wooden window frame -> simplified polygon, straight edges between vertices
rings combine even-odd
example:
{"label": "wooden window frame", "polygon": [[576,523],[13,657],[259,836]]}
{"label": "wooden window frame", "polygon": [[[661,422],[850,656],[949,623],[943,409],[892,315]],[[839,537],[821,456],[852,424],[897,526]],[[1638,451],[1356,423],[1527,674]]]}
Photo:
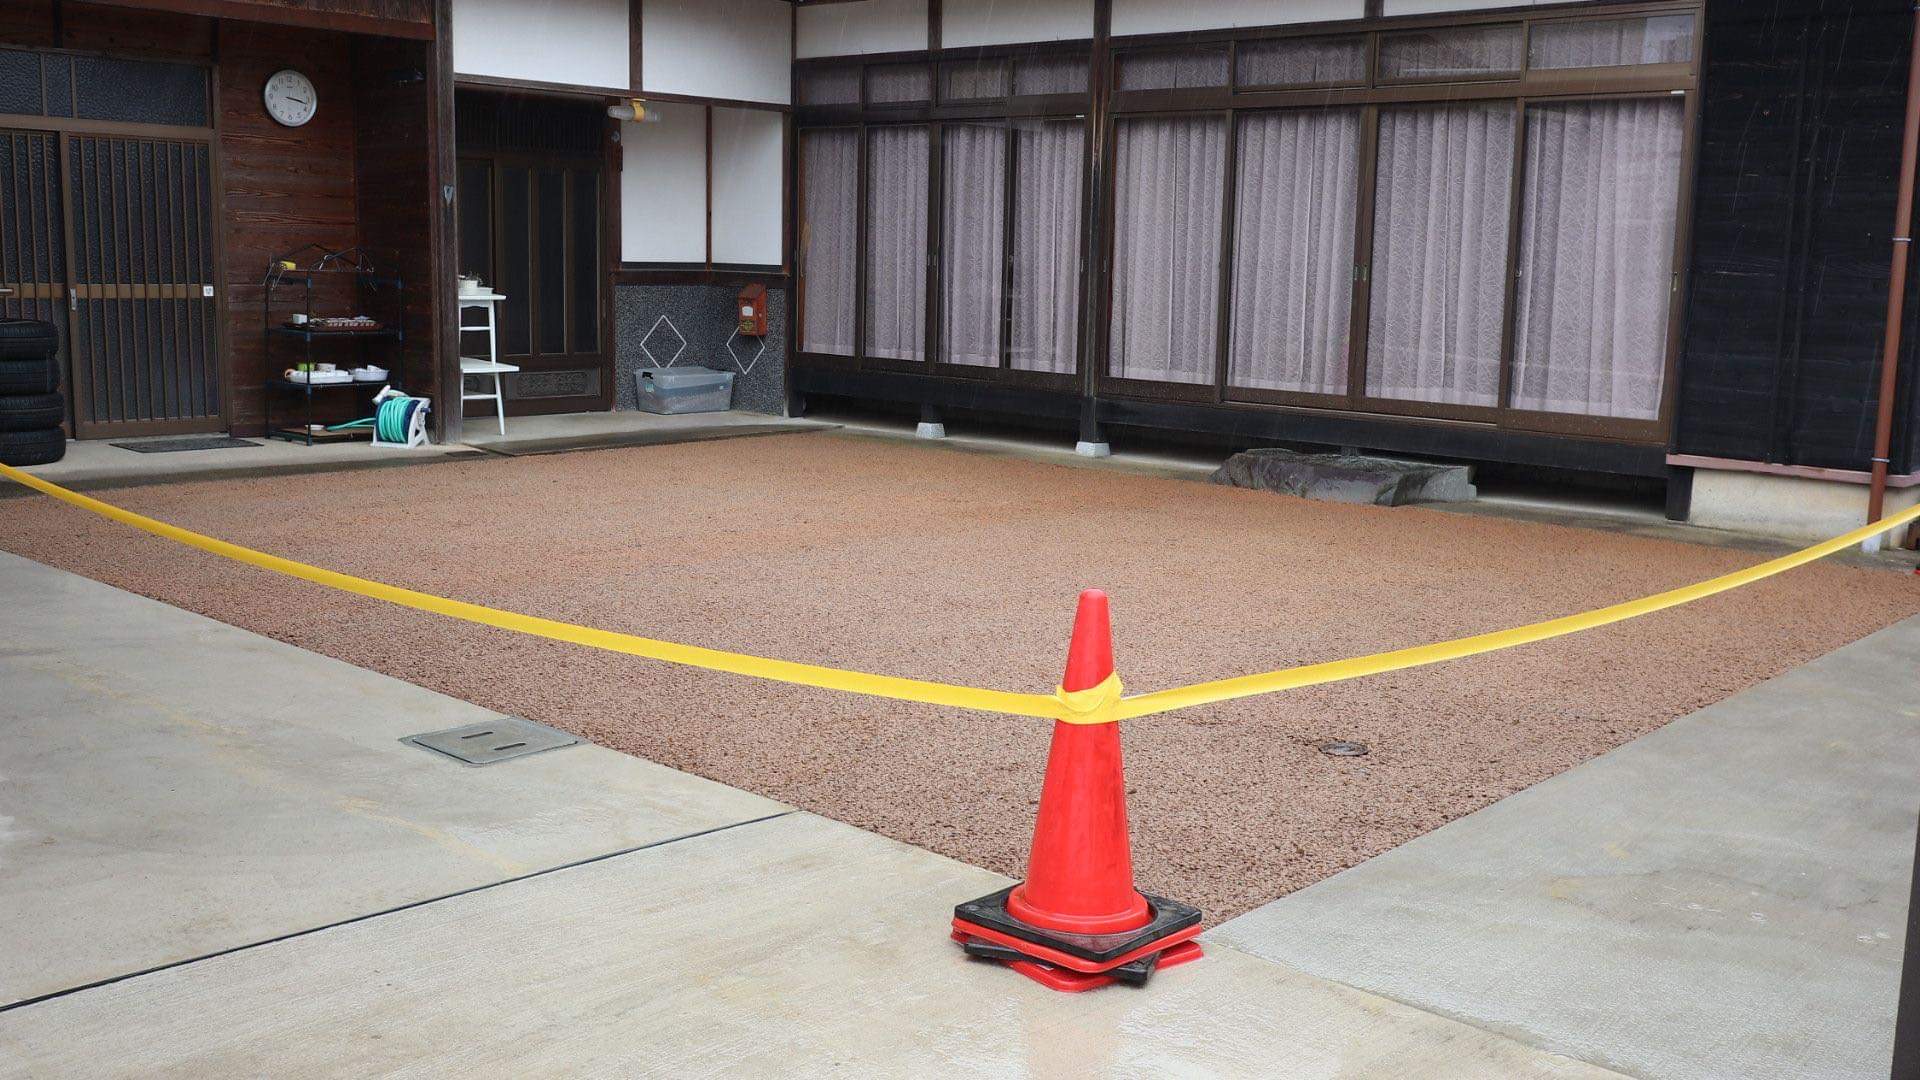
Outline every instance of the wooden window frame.
{"label": "wooden window frame", "polygon": [[[1511,9],[1444,16],[1378,19],[1284,27],[1261,31],[1142,36],[1115,42],[1114,53],[1225,38],[1232,43],[1229,88],[1113,92],[1101,169],[1106,189],[1098,255],[1104,282],[1094,317],[1099,331],[1092,386],[1098,395],[1232,406],[1305,407],[1428,421],[1468,423],[1526,432],[1663,444],[1670,438],[1685,299],[1685,259],[1691,228],[1690,192],[1696,154],[1704,14],[1699,4],[1661,0],[1532,14]],[[1527,104],[1660,97],[1685,97],[1660,416],[1647,420],[1516,409],[1509,404],[1515,356],[1516,279],[1525,154]],[[1497,405],[1474,406],[1369,397],[1364,390],[1372,288],[1371,268],[1378,165],[1378,115],[1380,107],[1455,104],[1478,101],[1512,103],[1516,126],[1510,198]],[[1362,106],[1362,141],[1355,243],[1356,289],[1350,323],[1347,391],[1343,396],[1232,387],[1228,376],[1240,121],[1243,112]],[[1230,118],[1224,186],[1217,376],[1212,387],[1125,379],[1110,375],[1117,125],[1129,117],[1224,114]],[[1527,68],[1533,24],[1686,13],[1694,17],[1693,55],[1689,63],[1532,71]],[[1515,23],[1521,25],[1521,69],[1516,75],[1448,80],[1387,81],[1380,78],[1379,41],[1396,31]],[[1280,89],[1240,85],[1238,47],[1240,41],[1353,36],[1356,32],[1370,35],[1366,85]]]}
{"label": "wooden window frame", "polygon": [[[792,147],[797,160],[802,133],[818,128],[851,127],[860,130],[854,357],[794,351],[794,361],[811,366],[897,371],[1137,399],[1256,408],[1306,408],[1638,443],[1665,443],[1672,430],[1692,219],[1691,192],[1697,161],[1705,14],[1702,0],[1635,0],[1582,8],[1516,9],[1358,19],[1115,38],[1095,53],[1090,39],[961,49],[936,49],[795,61],[795,99],[806,71],[858,67],[864,99],[868,68],[912,61],[929,65],[932,100],[919,104],[795,105]],[[1650,421],[1511,408],[1519,230],[1525,174],[1526,109],[1532,104],[1664,96],[1683,97],[1682,137],[1660,416]],[[1505,102],[1515,110],[1515,151],[1512,169],[1498,405],[1477,407],[1367,397],[1365,387],[1380,107]],[[1080,338],[1075,374],[1023,372],[1010,368],[1011,335],[1002,323],[1000,368],[948,364],[942,359],[941,308],[944,269],[942,125],[948,122],[1010,122],[1023,118],[1084,120],[1085,136],[1081,208],[1083,243]],[[1241,115],[1293,108],[1358,107],[1362,117],[1347,393],[1336,395],[1261,390],[1228,385]],[[1130,117],[1218,114],[1227,121],[1214,383],[1161,383],[1110,376],[1117,124]],[[903,361],[866,357],[868,127],[917,123],[929,126],[927,361]],[[1534,25],[1680,14],[1693,17],[1692,56],[1684,63],[1534,70],[1528,66]],[[1490,25],[1519,25],[1521,70],[1481,77],[1393,80],[1380,78],[1380,40],[1392,32]],[[1307,86],[1241,84],[1239,45],[1271,39],[1356,38],[1366,41],[1365,79]],[[1088,93],[946,101],[944,68],[949,64],[1049,55],[1087,60]],[[1229,81],[1221,87],[1118,91],[1112,74],[1126,54],[1224,43]],[[804,203],[798,176],[790,186],[796,215],[787,261],[796,268],[795,325],[804,327],[805,275],[798,272],[798,210]],[[1012,203],[1017,151],[1009,134],[1007,199]],[[1013,302],[1009,245],[1002,300]]]}
{"label": "wooden window frame", "polygon": [[[796,268],[794,359],[818,367],[926,374],[1046,390],[1073,390],[1082,384],[1087,348],[1084,331],[1078,337],[1074,370],[1065,373],[1027,371],[1011,367],[1012,239],[1016,209],[1012,204],[1018,157],[1012,128],[1020,121],[1080,120],[1083,131],[1080,234],[1087,231],[1088,165],[1092,155],[1091,93],[1033,95],[957,100],[944,100],[944,68],[954,64],[1004,59],[1009,65],[1009,90],[1015,85],[1015,68],[1022,59],[1055,58],[1085,61],[1091,85],[1095,63],[1087,40],[831,58],[795,62],[795,87],[809,70],[858,67],[864,99],[869,69],[909,62],[927,63],[932,79],[932,99],[924,102],[796,106],[792,144],[796,158],[805,133],[816,130],[853,129],[859,132],[856,189],[855,347],[853,356],[806,352],[798,344],[805,341],[806,286],[799,245],[804,228],[804,170],[796,167],[792,190],[796,225],[788,262]],[[1001,124],[1008,140],[1003,198],[1006,202],[1002,281],[1000,361],[997,366],[954,364],[945,359],[942,325],[945,268],[944,153],[947,124]],[[868,132],[878,127],[925,126],[929,136],[925,360],[869,356],[867,339],[868,193],[871,182]],[[1077,325],[1083,326],[1087,300],[1084,267]]]}

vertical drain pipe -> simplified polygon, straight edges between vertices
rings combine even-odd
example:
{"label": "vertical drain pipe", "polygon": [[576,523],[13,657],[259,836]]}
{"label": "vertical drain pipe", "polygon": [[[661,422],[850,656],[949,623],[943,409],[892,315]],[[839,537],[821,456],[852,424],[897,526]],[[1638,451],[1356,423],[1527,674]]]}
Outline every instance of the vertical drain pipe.
{"label": "vertical drain pipe", "polygon": [[[1906,282],[1911,237],[1912,205],[1914,196],[1916,157],[1920,155],[1920,3],[1916,3],[1906,99],[1906,109],[1891,260],[1891,272],[1883,348],[1867,523],[1878,522],[1883,516],[1889,464],[1891,435]],[[1864,551],[1877,551],[1881,545],[1880,536],[1863,543]]]}

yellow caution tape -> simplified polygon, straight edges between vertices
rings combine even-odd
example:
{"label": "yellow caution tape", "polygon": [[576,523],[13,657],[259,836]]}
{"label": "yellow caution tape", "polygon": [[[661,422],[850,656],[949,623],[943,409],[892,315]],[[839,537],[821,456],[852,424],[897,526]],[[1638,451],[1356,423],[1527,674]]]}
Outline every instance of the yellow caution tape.
{"label": "yellow caution tape", "polygon": [[1447,661],[1569,635],[1710,597],[1810,563],[1920,518],[1920,505],[1791,554],[1709,580],[1595,610],[1518,627],[1421,646],[1124,697],[1117,674],[1091,689],[1048,695],[995,690],[866,673],[686,645],[509,612],[364,579],[279,557],[200,534],[102,502],[0,463],[1,476],[69,504],[166,539],[253,566],[377,600],[479,624],[618,653],[733,674],[899,700],[1083,724],[1107,723],[1234,699],[1347,680]]}
{"label": "yellow caution tape", "polygon": [[1127,719],[1217,702],[1340,681],[1463,658],[1573,634],[1689,603],[1747,585],[1834,554],[1920,517],[1919,505],[1887,518],[1785,556],[1701,582],[1614,605],[1518,627],[1426,645],[1158,691],[1125,699],[1119,704],[1118,719]]}
{"label": "yellow caution tape", "polygon": [[0,463],[0,475],[62,501],[163,538],[253,566],[401,606],[540,637],[677,664],[771,680],[901,700],[1048,719],[1065,718],[1070,710],[1054,695],[1006,692],[875,674],[748,655],[646,638],[501,610],[424,593],[316,567],[209,537],[93,499]]}
{"label": "yellow caution tape", "polygon": [[1069,691],[1061,687],[1056,689],[1056,697],[1065,707],[1066,713],[1060,717],[1063,722],[1086,725],[1113,723],[1118,720],[1117,709],[1122,699],[1122,683],[1117,673],[1112,673],[1096,686],[1076,691]]}

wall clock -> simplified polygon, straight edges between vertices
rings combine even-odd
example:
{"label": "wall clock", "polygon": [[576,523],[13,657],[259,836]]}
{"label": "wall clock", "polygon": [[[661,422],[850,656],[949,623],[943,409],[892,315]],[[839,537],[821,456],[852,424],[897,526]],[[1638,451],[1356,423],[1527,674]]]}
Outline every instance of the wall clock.
{"label": "wall clock", "polygon": [[298,127],[307,123],[313,116],[317,108],[317,95],[310,79],[299,72],[289,69],[283,69],[270,76],[263,89],[263,100],[269,116],[283,126]]}

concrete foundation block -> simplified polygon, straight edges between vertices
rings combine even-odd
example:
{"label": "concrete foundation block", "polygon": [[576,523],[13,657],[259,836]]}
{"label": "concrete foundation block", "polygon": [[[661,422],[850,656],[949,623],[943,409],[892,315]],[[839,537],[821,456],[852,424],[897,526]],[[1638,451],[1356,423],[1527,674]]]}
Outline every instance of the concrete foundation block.
{"label": "concrete foundation block", "polygon": [[1112,452],[1110,444],[1106,442],[1100,442],[1078,441],[1075,447],[1076,454],[1086,457],[1097,458],[1111,457]]}
{"label": "concrete foundation block", "polygon": [[946,431],[943,423],[927,422],[918,422],[916,429],[916,438],[937,440],[946,438]]}
{"label": "concrete foundation block", "polygon": [[[1695,468],[1689,523],[1706,527],[1763,534],[1794,540],[1823,540],[1866,524],[1869,494],[1866,483],[1720,469]],[[1920,486],[1888,489],[1884,512],[1891,515],[1920,502]],[[1898,530],[1880,543],[1884,548],[1896,545],[1905,530]]]}
{"label": "concrete foundation block", "polygon": [[1469,466],[1436,464],[1340,453],[1306,453],[1265,447],[1235,454],[1212,475],[1212,483],[1269,491],[1322,501],[1393,506],[1419,502],[1467,502],[1477,497]]}

